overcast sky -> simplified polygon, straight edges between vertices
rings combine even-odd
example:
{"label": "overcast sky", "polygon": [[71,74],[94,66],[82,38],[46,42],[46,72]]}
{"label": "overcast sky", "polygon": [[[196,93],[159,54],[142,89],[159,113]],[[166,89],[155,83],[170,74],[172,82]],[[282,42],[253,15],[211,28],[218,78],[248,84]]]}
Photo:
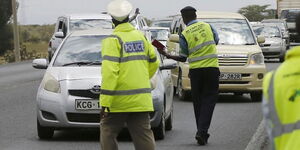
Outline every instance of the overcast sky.
{"label": "overcast sky", "polygon": [[[106,11],[106,7],[110,0],[19,0],[20,6],[18,12],[18,21],[22,24],[50,24],[55,23],[57,17],[61,15],[73,13],[97,13],[101,12]],[[276,0],[129,0],[135,8],[139,7],[142,15],[150,19],[155,18],[162,18],[166,16],[171,15],[178,14],[180,9],[184,7],[189,5],[194,7],[199,10],[212,11],[222,11],[237,12],[239,8],[249,5],[254,4],[262,5],[269,4],[271,5],[270,8],[276,8]]]}

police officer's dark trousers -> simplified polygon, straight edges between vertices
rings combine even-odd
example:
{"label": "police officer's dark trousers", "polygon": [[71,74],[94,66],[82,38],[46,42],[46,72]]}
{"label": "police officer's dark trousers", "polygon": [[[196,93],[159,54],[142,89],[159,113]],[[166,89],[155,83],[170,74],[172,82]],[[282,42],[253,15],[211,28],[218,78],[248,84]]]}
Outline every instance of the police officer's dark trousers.
{"label": "police officer's dark trousers", "polygon": [[219,94],[219,77],[220,73],[219,68],[211,67],[207,67],[209,68],[204,68],[190,69],[190,75],[191,87],[192,97],[196,122],[198,133],[208,134],[207,133],[210,126],[216,102],[217,102]]}

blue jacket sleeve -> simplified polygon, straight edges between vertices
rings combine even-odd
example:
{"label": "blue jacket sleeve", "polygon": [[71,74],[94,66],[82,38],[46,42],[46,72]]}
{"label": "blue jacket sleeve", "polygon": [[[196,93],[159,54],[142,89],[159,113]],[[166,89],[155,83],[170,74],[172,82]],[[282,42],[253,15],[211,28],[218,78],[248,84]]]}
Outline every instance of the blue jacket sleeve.
{"label": "blue jacket sleeve", "polygon": [[213,34],[215,43],[216,43],[217,46],[219,42],[219,36],[217,30],[211,25],[210,24]]}

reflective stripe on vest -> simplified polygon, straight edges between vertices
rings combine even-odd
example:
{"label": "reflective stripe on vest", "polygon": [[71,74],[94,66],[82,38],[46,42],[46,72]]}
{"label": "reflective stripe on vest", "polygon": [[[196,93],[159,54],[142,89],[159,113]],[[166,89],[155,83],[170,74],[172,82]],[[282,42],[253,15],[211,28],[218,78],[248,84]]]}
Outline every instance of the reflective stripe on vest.
{"label": "reflective stripe on vest", "polygon": [[276,108],[274,94],[274,84],[275,72],[274,72],[271,77],[271,78],[268,89],[268,96],[269,96],[268,100],[264,100],[263,107],[263,109],[266,119],[268,125],[269,123],[268,127],[272,127],[272,128],[268,130],[268,134],[269,134],[272,140],[272,149],[274,149],[275,145],[274,140],[275,138],[281,136],[281,135],[290,133],[294,131],[295,130],[299,130],[300,128],[300,121],[298,121],[294,123],[286,124],[282,124],[279,119],[279,117],[277,113]]}
{"label": "reflective stripe on vest", "polygon": [[142,89],[128,90],[117,90],[119,91],[106,90],[102,89],[101,92],[101,94],[108,95],[114,95],[112,96],[119,95],[131,95],[140,94],[147,93],[151,93],[152,89],[150,88],[140,88]]}
{"label": "reflective stripe on vest", "polygon": [[147,60],[149,62],[154,62],[158,59],[156,57],[152,59],[151,60],[149,56],[141,55],[137,55],[133,56],[121,57],[109,56],[105,56],[101,59],[115,62],[120,62],[120,63],[136,60]]}
{"label": "reflective stripe on vest", "polygon": [[211,45],[216,43],[214,42],[216,41],[207,41],[209,42],[205,42],[201,44],[200,44],[193,48],[189,50],[189,54],[191,54],[196,51],[199,50],[200,50],[205,46]]}
{"label": "reflective stripe on vest", "polygon": [[218,58],[218,55],[216,54],[209,54],[211,55],[207,55],[193,58],[188,58],[188,62],[191,63],[198,61],[204,60],[205,59],[214,58]]}

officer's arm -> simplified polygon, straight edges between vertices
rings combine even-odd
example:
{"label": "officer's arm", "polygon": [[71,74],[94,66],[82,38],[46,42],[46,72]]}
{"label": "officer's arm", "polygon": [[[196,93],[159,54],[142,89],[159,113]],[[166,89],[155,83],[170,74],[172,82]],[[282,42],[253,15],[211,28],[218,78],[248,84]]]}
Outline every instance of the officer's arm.
{"label": "officer's arm", "polygon": [[169,59],[171,59],[182,62],[186,62],[188,54],[188,48],[186,40],[181,34],[180,36],[179,42],[180,46],[180,55],[178,56],[175,55],[171,55],[167,53],[163,50],[159,50],[158,48],[158,50],[161,54],[165,56]]}
{"label": "officer's arm", "polygon": [[216,43],[217,46],[219,42],[219,36],[217,30],[211,25],[210,24],[213,34],[215,43]]}
{"label": "officer's arm", "polygon": [[[114,91],[116,88],[117,83],[119,75],[119,62],[113,61],[113,59],[108,59],[111,58],[119,58],[120,56],[120,45],[117,39],[115,38],[107,38],[102,41],[102,53],[101,51],[102,57],[102,67],[101,71],[102,77],[101,90],[104,91]],[[111,95],[108,95],[104,93],[101,93],[100,99],[100,103],[102,107],[110,107],[112,102],[111,101]]]}
{"label": "officer's arm", "polygon": [[156,55],[154,48],[150,42],[149,43],[148,41],[147,46],[149,49],[149,55],[150,59],[149,64],[149,78],[150,78],[154,75],[157,70],[159,66],[159,61]]}

